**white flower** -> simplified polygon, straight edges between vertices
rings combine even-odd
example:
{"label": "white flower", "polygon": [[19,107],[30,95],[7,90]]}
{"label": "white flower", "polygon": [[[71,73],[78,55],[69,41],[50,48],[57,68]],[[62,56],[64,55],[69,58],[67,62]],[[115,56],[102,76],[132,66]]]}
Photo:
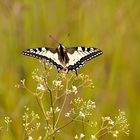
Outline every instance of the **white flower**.
{"label": "white flower", "polygon": [[73,91],[76,95],[78,91],[77,92],[77,87],[72,85],[72,93]]}
{"label": "white flower", "polygon": [[106,122],[107,121],[110,121],[111,120],[110,117],[105,117]]}
{"label": "white flower", "polygon": [[91,140],[96,140],[96,139],[95,135],[91,135]]}
{"label": "white flower", "polygon": [[59,112],[60,110],[60,108],[58,107],[56,107],[55,112]]}
{"label": "white flower", "polygon": [[79,112],[79,116],[83,117],[84,118],[85,118],[85,114],[81,111]]}
{"label": "white flower", "polygon": [[54,111],[53,110],[51,106],[50,108],[50,112]]}
{"label": "white flower", "polygon": [[36,128],[39,129],[40,125],[40,121],[39,123],[36,123]]}
{"label": "white flower", "polygon": [[114,125],[114,121],[110,120],[109,121],[108,123],[111,125]]}
{"label": "white flower", "polygon": [[96,108],[95,102],[94,102],[90,100],[88,100],[87,104],[87,108],[94,108],[92,109]]}
{"label": "white flower", "polygon": [[80,138],[86,137],[85,136],[82,132],[80,135]]}
{"label": "white flower", "polygon": [[41,84],[40,84],[37,86],[37,90],[44,91],[45,91],[45,87]]}
{"label": "white flower", "polygon": [[113,132],[113,137],[117,137],[119,132],[117,130]]}
{"label": "white flower", "polygon": [[57,87],[61,86],[62,81],[56,80],[55,81],[54,79],[53,84]]}
{"label": "white flower", "polygon": [[106,117],[102,117],[102,120],[105,121],[110,121],[112,119],[108,116]]}
{"label": "white flower", "polygon": [[25,79],[21,80],[20,81],[23,86],[25,85]]}
{"label": "white flower", "polygon": [[68,111],[65,115],[65,117],[70,117],[71,112],[70,114]]}
{"label": "white flower", "polygon": [[37,140],[41,140],[42,138],[42,136],[39,136]]}
{"label": "white flower", "polygon": [[34,139],[30,136],[29,135],[28,140],[32,140]]}
{"label": "white flower", "polygon": [[8,116],[4,118],[5,123],[7,123],[7,124],[11,122],[12,122],[11,118]]}
{"label": "white flower", "polygon": [[78,139],[78,136],[76,134],[75,139]]}

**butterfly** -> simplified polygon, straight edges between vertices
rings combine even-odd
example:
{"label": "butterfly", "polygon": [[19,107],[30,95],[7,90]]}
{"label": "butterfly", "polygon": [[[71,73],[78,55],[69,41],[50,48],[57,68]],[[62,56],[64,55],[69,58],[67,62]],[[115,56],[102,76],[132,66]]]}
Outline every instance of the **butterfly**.
{"label": "butterfly", "polygon": [[65,47],[61,44],[58,44],[60,45],[56,48],[49,48],[45,47],[39,48],[31,48],[24,51],[23,50],[23,55],[30,56],[41,60],[50,64],[52,64],[57,68],[58,72],[61,70],[68,72],[73,71],[78,75],[77,70],[85,64],[85,62],[86,62],[102,54],[103,53],[100,49],[92,47],[85,47],[81,46],[75,47],[71,47],[67,48]]}

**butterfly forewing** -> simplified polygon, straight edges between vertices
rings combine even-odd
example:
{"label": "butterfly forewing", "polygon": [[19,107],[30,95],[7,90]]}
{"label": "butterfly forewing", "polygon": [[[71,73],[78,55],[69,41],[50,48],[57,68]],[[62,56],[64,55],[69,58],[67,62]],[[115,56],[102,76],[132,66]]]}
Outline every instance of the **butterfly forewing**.
{"label": "butterfly forewing", "polygon": [[57,48],[48,48],[42,47],[44,48],[38,48],[28,49],[24,51],[23,52],[24,55],[33,57],[41,60],[45,62],[49,62],[47,63],[52,64],[58,69],[58,71],[62,69],[63,69],[63,68],[58,58],[58,55]]}
{"label": "butterfly forewing", "polygon": [[96,48],[90,47],[74,47],[72,48],[67,48],[67,54],[69,58],[68,69],[68,71],[75,71],[79,68],[84,65],[85,62],[91,60],[93,58],[98,56],[102,54],[102,51]]}

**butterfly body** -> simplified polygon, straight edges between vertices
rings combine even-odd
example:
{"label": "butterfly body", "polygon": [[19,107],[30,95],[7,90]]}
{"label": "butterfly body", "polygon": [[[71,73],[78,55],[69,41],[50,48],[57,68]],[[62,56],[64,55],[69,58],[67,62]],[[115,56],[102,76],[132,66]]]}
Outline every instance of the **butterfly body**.
{"label": "butterfly body", "polygon": [[64,67],[69,61],[69,60],[66,50],[66,48],[60,44],[58,47],[58,58],[59,60],[62,64]]}
{"label": "butterfly body", "polygon": [[77,70],[82,66],[86,63],[85,62],[90,60],[102,54],[103,52],[100,50],[96,48],[92,47],[75,47],[65,48],[62,44],[58,44],[60,45],[56,48],[48,48],[44,47],[40,48],[34,48],[28,49],[24,51],[23,52],[24,55],[34,57],[48,63],[52,64],[57,67],[58,73],[60,70],[67,71],[65,72],[74,71],[77,75]]}

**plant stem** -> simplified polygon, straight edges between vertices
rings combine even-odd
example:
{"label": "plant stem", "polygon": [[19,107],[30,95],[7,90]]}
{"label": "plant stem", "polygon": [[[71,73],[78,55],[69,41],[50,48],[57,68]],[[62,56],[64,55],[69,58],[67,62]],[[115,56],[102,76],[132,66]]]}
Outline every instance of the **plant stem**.
{"label": "plant stem", "polygon": [[[52,121],[53,129],[54,131],[55,125],[55,116],[54,109],[53,100],[52,91],[48,85],[45,78],[44,77],[44,81],[45,85],[49,92],[50,98],[50,107],[52,110],[53,117]],[[53,135],[53,140],[55,140],[55,137]]]}
{"label": "plant stem", "polygon": [[[82,118],[82,124],[83,134],[85,135],[85,131],[84,120]],[[86,140],[85,136],[84,138],[84,140]]]}
{"label": "plant stem", "polygon": [[54,133],[62,129],[74,121],[74,119],[72,119],[72,120],[65,124],[66,125],[60,126],[60,127],[56,129]]}
{"label": "plant stem", "polygon": [[66,82],[66,88],[64,100],[61,108],[56,121],[55,126],[56,128],[56,124],[57,125],[61,115],[62,111],[64,108],[66,102],[67,96],[68,83],[68,79]]}
{"label": "plant stem", "polygon": [[[53,100],[52,91],[50,87],[49,87],[45,78],[45,75],[44,77],[44,81],[45,85],[49,92],[50,98],[50,109],[52,109],[52,114],[53,116],[52,121],[53,131],[55,128],[55,116],[54,109]],[[45,63],[44,62],[44,67],[45,71],[47,71]],[[53,137],[52,135],[53,140],[55,140],[54,134]]]}
{"label": "plant stem", "polygon": [[108,133],[108,131],[107,131],[103,133],[98,136],[98,138],[99,138]]}
{"label": "plant stem", "polygon": [[39,97],[37,95],[36,99],[39,106],[45,118],[45,120],[48,126],[47,116],[46,118],[46,116],[44,107],[41,100],[37,98]]}

